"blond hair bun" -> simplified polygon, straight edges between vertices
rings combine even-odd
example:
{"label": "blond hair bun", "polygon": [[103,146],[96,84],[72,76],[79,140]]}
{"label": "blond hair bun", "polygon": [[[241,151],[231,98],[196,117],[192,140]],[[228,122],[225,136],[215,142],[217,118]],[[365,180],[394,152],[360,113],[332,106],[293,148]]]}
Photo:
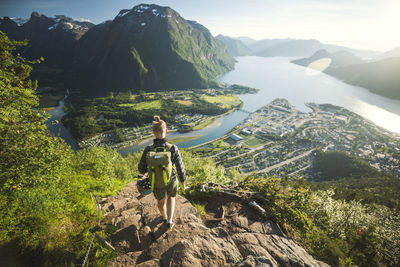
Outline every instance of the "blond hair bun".
{"label": "blond hair bun", "polygon": [[153,127],[153,132],[163,133],[166,129],[167,127],[165,121],[161,120],[160,117],[161,116],[154,116]]}
{"label": "blond hair bun", "polygon": [[159,116],[154,116],[154,118],[156,122],[160,122],[161,120]]}

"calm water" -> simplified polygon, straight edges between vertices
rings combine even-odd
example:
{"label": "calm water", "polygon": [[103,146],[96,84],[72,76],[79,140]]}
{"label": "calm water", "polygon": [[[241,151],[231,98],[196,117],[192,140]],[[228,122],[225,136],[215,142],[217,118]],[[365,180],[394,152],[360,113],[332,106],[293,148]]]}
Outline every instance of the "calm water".
{"label": "calm water", "polygon": [[[390,131],[400,133],[400,101],[390,99],[374,94],[363,88],[347,84],[324,73],[317,73],[303,67],[290,63],[293,58],[281,57],[268,58],[258,57],[238,57],[235,69],[219,78],[220,82],[243,85],[260,89],[259,93],[239,96],[244,103],[243,109],[253,112],[277,98],[285,98],[298,109],[304,111],[310,111],[303,103],[314,102],[321,104],[328,103],[344,107],[358,114],[380,126]],[[236,111],[223,118],[219,119],[207,128],[201,130],[183,134],[176,133],[168,134],[168,139],[177,136],[203,136],[190,141],[178,143],[179,147],[189,147],[201,144],[212,140],[224,135],[245,119],[249,115],[241,111]],[[150,141],[140,145],[121,150],[122,155],[137,151],[150,143]]]}
{"label": "calm water", "polygon": [[48,111],[51,117],[46,121],[46,125],[48,129],[53,135],[61,137],[66,143],[70,145],[72,149],[76,151],[78,148],[77,142],[76,141],[72,136],[68,130],[68,129],[64,127],[61,121],[62,117],[67,114],[63,111],[64,103],[65,98],[61,100],[60,100],[58,106]]}
{"label": "calm water", "polygon": [[260,89],[260,92],[256,95],[250,95],[240,96],[244,103],[244,110],[254,111],[270,102],[276,98],[285,98],[298,109],[304,111],[308,110],[304,103],[309,102],[315,102],[321,104],[328,103],[344,107],[372,121],[376,124],[393,132],[400,133],[400,101],[387,98],[374,94],[363,88],[349,85],[339,80],[324,73],[312,73],[304,67],[289,63],[292,58],[278,57],[273,58],[251,57],[238,57],[235,70],[224,75],[219,80],[223,82],[241,84]]}

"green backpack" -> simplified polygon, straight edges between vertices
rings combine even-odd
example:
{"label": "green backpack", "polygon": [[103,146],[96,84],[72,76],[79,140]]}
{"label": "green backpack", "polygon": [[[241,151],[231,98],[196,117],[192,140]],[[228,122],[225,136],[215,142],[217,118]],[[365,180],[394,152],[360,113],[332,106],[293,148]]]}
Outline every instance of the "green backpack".
{"label": "green backpack", "polygon": [[170,150],[172,147],[172,145],[167,143],[165,147],[163,146],[155,147],[154,145],[150,146],[150,150],[146,156],[146,162],[148,167],[149,173],[149,177],[151,177],[151,189],[153,192],[154,188],[162,188],[167,186],[171,178],[173,166],[172,165],[171,154]]}

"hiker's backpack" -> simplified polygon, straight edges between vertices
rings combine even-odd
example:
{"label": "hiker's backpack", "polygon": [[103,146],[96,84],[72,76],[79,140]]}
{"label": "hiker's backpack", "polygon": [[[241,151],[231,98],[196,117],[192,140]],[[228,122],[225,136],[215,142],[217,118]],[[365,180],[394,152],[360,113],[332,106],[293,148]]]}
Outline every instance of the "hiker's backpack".
{"label": "hiker's backpack", "polygon": [[165,146],[153,146],[155,145],[150,146],[150,149],[146,156],[146,161],[148,168],[148,173],[151,183],[151,192],[156,188],[162,188],[167,186],[171,178],[172,174],[172,170],[173,166],[172,165],[171,154],[170,149],[172,148],[172,144],[166,143]]}

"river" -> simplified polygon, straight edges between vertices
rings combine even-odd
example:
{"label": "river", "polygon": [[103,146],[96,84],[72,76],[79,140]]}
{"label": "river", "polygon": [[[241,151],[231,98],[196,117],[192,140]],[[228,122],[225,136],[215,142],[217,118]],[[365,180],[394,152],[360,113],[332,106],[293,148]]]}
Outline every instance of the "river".
{"label": "river", "polygon": [[[218,81],[233,84],[238,84],[260,89],[258,94],[239,95],[244,104],[242,109],[253,112],[277,98],[285,98],[298,109],[304,111],[311,111],[303,103],[314,102],[321,104],[327,103],[343,107],[358,114],[380,126],[392,132],[400,133],[400,101],[387,98],[371,93],[367,89],[347,84],[322,72],[314,72],[304,67],[289,63],[295,58],[281,57],[268,58],[247,56],[236,58],[237,62],[234,70],[220,77]],[[226,116],[220,118],[204,129],[183,134],[177,133],[171,133],[167,137],[172,138],[178,136],[202,136],[193,140],[177,143],[179,147],[185,148],[195,146],[215,139],[225,134],[247,118],[248,114],[241,111],[236,111]],[[149,141],[119,151],[123,155],[137,151],[150,143]]]}
{"label": "river", "polygon": [[68,97],[69,91],[67,90],[66,96],[62,99],[59,101],[58,106],[53,108],[46,113],[50,113],[50,118],[45,122],[48,129],[54,136],[58,136],[62,138],[66,143],[70,145],[73,150],[76,151],[78,150],[78,145],[76,141],[72,136],[68,130],[69,129],[65,128],[61,121],[62,117],[66,115],[66,114],[63,108],[64,107],[65,99]]}

